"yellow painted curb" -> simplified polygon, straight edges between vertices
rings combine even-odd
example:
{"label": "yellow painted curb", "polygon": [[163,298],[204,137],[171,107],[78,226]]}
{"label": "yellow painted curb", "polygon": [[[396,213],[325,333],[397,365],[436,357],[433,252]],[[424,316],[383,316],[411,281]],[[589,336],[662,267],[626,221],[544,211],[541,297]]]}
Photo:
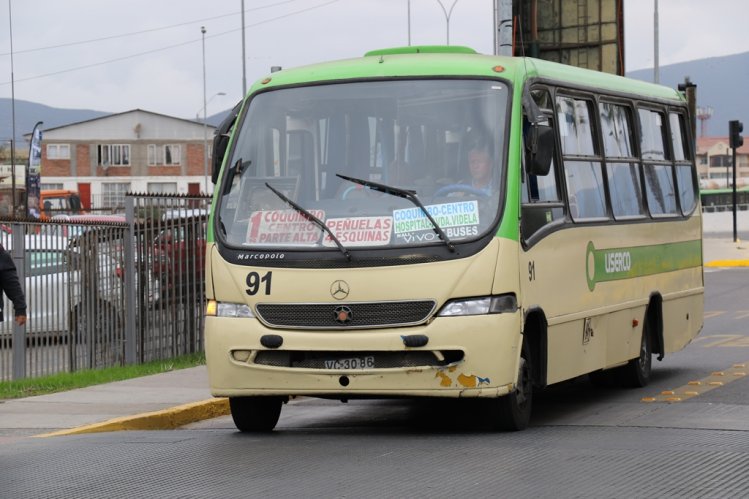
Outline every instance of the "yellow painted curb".
{"label": "yellow painted curb", "polygon": [[749,260],[742,259],[740,260],[717,260],[708,262],[703,265],[706,267],[749,267]]}
{"label": "yellow painted curb", "polygon": [[230,414],[228,398],[215,398],[174,407],[163,410],[131,416],[121,417],[98,423],[42,434],[34,436],[39,438],[59,436],[103,432],[131,430],[161,430],[172,429],[198,421]]}

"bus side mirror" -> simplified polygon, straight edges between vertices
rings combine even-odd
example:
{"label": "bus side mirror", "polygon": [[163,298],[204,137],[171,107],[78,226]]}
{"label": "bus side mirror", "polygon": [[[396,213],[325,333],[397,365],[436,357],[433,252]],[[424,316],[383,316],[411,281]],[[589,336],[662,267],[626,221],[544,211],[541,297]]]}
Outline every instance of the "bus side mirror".
{"label": "bus side mirror", "polygon": [[530,136],[526,142],[526,162],[528,169],[528,173],[538,176],[546,176],[550,172],[554,148],[554,133],[553,128],[545,124],[536,123],[531,125]]}
{"label": "bus side mirror", "polygon": [[223,161],[229,142],[231,136],[231,132],[240,111],[243,102],[241,99],[232,109],[227,116],[216,129],[212,146],[212,163],[211,180],[214,185],[217,183]]}
{"label": "bus side mirror", "polygon": [[229,134],[223,134],[217,132],[214,137],[212,148],[212,165],[211,180],[214,185],[217,182],[225,153],[229,142]]}

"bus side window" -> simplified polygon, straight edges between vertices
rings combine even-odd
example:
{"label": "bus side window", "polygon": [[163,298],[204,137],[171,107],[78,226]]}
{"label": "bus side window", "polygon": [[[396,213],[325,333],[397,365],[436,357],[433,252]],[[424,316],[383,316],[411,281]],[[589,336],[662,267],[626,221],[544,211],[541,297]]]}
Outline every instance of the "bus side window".
{"label": "bus side window", "polygon": [[639,163],[635,155],[633,144],[633,130],[630,110],[627,106],[604,102],[600,102],[599,107],[599,115],[605,155],[606,159],[606,170],[613,215],[616,220],[644,216],[644,206],[641,185]]}
{"label": "bus side window", "polygon": [[[556,155],[552,154],[551,167],[548,175],[542,176],[527,173],[527,169],[523,168],[525,175],[524,182],[521,188],[522,198],[521,221],[523,239],[528,239],[542,228],[556,220],[563,219],[565,215],[563,203],[559,191],[556,162]],[[544,89],[533,89],[530,93],[539,107],[550,117],[546,124],[554,128],[554,124],[550,114],[551,110],[549,93]],[[527,125],[524,130],[529,130]]]}
{"label": "bus side window", "polygon": [[557,95],[556,101],[559,133],[561,142],[566,184],[571,218],[575,221],[599,220],[607,217],[607,211],[601,161],[593,139],[593,124],[590,100]]}
{"label": "bus side window", "polygon": [[688,138],[686,134],[685,117],[682,113],[670,112],[669,118],[674,159],[676,163],[676,180],[682,214],[686,215],[690,214],[696,207],[696,199],[697,185],[692,162],[692,155],[688,146]]}
{"label": "bus side window", "polygon": [[639,109],[641,154],[642,158],[648,207],[652,216],[677,215],[676,195],[672,169],[672,163],[666,147],[666,129],[663,112],[647,109]]}

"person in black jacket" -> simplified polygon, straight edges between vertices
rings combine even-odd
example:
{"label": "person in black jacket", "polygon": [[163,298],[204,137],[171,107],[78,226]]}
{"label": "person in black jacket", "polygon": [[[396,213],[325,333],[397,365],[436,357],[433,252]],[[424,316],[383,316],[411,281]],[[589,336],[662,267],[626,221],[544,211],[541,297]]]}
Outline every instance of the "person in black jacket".
{"label": "person in black jacket", "polygon": [[[8,297],[12,301],[14,309],[16,322],[20,327],[26,323],[26,304],[24,294],[20,283],[15,265],[10,254],[0,244],[0,288]],[[3,312],[2,308],[3,302],[0,298],[0,321],[3,321]]]}

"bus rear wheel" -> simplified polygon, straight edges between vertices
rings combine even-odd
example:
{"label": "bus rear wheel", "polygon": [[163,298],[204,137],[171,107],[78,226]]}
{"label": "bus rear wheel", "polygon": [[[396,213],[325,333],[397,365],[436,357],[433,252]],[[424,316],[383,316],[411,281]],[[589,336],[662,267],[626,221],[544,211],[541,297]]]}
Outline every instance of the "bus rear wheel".
{"label": "bus rear wheel", "polygon": [[630,360],[625,365],[612,369],[592,372],[588,374],[588,378],[594,386],[603,387],[629,387],[636,388],[646,386],[650,381],[652,370],[652,338],[650,334],[649,322],[646,314],[641,337],[641,343],[638,357]]}
{"label": "bus rear wheel", "polygon": [[643,325],[639,357],[632,359],[626,365],[621,367],[620,375],[620,379],[623,386],[636,388],[645,386],[649,383],[652,371],[652,341],[648,324],[647,315]]}
{"label": "bus rear wheel", "polygon": [[489,413],[492,429],[507,431],[517,431],[525,429],[529,424],[532,406],[533,394],[532,360],[528,343],[524,339],[521,355],[516,389],[508,395],[491,400],[491,409]]}
{"label": "bus rear wheel", "polygon": [[271,397],[252,396],[248,397],[230,397],[229,400],[232,418],[238,430],[242,432],[269,432],[274,429],[278,421],[284,399],[281,397]]}

